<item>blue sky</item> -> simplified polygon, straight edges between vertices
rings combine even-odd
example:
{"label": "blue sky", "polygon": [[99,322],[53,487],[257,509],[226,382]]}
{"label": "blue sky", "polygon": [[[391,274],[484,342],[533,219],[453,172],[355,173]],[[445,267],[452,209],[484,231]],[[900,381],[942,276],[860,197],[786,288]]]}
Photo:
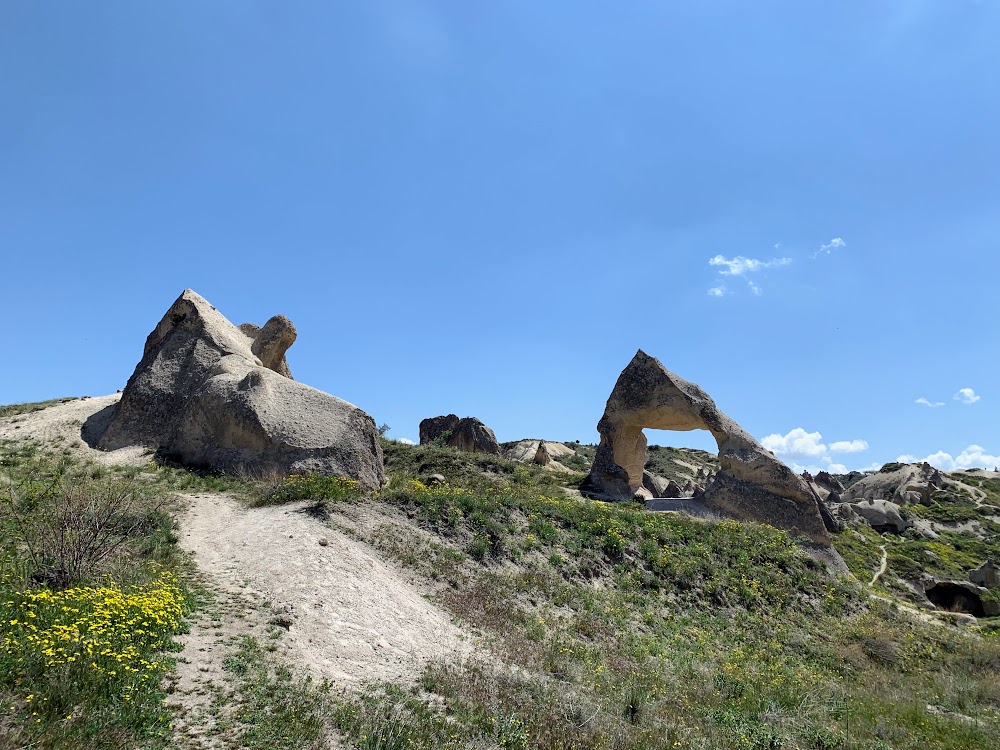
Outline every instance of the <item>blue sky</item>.
{"label": "blue sky", "polygon": [[[360,405],[400,438],[416,438],[420,418],[449,412],[479,416],[505,441],[525,437],[590,441],[616,376],[640,347],[708,391],[723,410],[795,466],[863,468],[905,455],[951,466],[1000,463],[997,297],[1000,226],[1000,4],[994,0],[845,0],[841,2],[438,2],[363,0],[352,2],[5,2],[0,5],[0,228],[6,365],[0,375],[0,403],[109,392],[123,386],[139,358],[145,336],[184,287],[194,288],[237,324],[286,313],[300,331],[289,357],[296,378]],[[702,433],[648,433],[652,442],[711,448],[711,438]]]}

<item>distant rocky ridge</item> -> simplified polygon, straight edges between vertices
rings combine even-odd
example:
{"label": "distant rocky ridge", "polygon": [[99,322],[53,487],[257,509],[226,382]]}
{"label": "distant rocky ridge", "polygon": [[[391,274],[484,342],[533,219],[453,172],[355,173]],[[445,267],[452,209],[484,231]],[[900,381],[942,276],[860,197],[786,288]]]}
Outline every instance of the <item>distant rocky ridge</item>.
{"label": "distant rocky ridge", "polygon": [[102,416],[108,423],[97,430],[96,447],[109,450],[140,444],[185,464],[227,471],[242,469],[257,473],[315,472],[353,478],[369,489],[380,488],[385,482],[382,453],[374,420],[357,406],[293,380],[284,354],[296,338],[294,326],[283,316],[274,316],[261,329],[247,323],[238,329],[202,297],[188,289],[181,294],[147,338],[142,357],[112,414]]}
{"label": "distant rocky ridge", "polygon": [[504,444],[502,446],[504,457],[510,460],[538,465],[549,471],[567,473],[574,471],[572,467],[561,463],[560,459],[577,456],[576,452],[564,443],[534,439],[527,439]]}

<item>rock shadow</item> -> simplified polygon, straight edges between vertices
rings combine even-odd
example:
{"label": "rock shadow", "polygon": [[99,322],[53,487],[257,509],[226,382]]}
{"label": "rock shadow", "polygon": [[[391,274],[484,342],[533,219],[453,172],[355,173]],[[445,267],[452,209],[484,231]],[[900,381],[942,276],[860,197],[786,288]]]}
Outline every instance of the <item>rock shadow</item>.
{"label": "rock shadow", "polygon": [[90,448],[98,449],[97,443],[106,430],[111,421],[115,415],[118,404],[114,403],[106,407],[91,415],[84,423],[81,429],[80,437]]}

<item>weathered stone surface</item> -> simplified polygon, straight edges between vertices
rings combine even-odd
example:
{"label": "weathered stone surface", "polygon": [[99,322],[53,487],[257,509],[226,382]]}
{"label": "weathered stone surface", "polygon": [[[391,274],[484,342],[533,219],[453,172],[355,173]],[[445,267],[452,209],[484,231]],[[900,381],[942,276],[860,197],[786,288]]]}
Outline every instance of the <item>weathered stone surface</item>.
{"label": "weathered stone surface", "polygon": [[909,520],[903,519],[900,513],[900,506],[890,501],[878,499],[870,499],[850,504],[851,508],[869,524],[876,531],[885,531],[900,534],[913,525]]}
{"label": "weathered stone surface", "polygon": [[768,524],[807,536],[817,544],[828,548],[830,541],[819,507],[820,501],[800,478],[720,410],[702,389],[670,372],[657,360],[640,350],[621,374],[608,400],[605,412],[598,425],[601,439],[592,469],[582,489],[590,495],[613,500],[650,497],[649,491],[642,486],[646,444],[643,428],[684,431],[701,428],[711,432],[719,447],[720,470],[699,498],[708,509],[721,515]]}
{"label": "weathered stone surface", "polygon": [[943,578],[923,574],[916,583],[923,591],[928,600],[940,609],[953,612],[963,612],[978,617],[1000,615],[1000,604],[987,596],[988,590],[969,581]]}
{"label": "weathered stone surface", "polygon": [[845,489],[842,483],[826,471],[819,471],[814,478],[814,482],[819,486],[830,492],[839,494],[844,492]]}
{"label": "weathered stone surface", "polygon": [[547,449],[544,441],[539,441],[538,447],[532,461],[538,465],[543,467],[549,465],[553,460]]}
{"label": "weathered stone surface", "polygon": [[458,425],[460,420],[458,416],[454,414],[447,415],[429,418],[422,420],[419,425],[419,443],[422,445],[428,444],[444,436],[449,437],[451,436],[444,433],[452,433]]}
{"label": "weathered stone surface", "polygon": [[883,469],[856,482],[839,495],[844,502],[855,502],[859,500],[884,499],[903,505],[917,502],[927,504],[931,502],[932,493],[947,486],[945,480],[941,473],[926,463],[892,464]]}
{"label": "weathered stone surface", "polygon": [[1000,589],[1000,566],[997,566],[992,559],[987,559],[980,567],[969,571],[969,577],[970,581],[984,588]]}
{"label": "weathered stone surface", "polygon": [[353,478],[368,488],[378,488],[385,482],[381,451],[373,418],[352,404],[293,380],[262,364],[252,347],[271,328],[258,350],[276,367],[284,361],[284,353],[294,336],[294,327],[283,317],[272,318],[257,334],[247,324],[239,330],[204,299],[189,289],[183,292],[146,340],[143,357],[129,380],[116,411],[96,444],[106,450],[135,445],[145,445],[184,463],[224,470],[244,469],[257,472],[292,472],[311,471]]}
{"label": "weathered stone surface", "polygon": [[446,445],[468,452],[488,453],[494,455],[501,455],[501,449],[492,430],[475,417],[458,418],[454,413],[449,415],[430,418],[421,421],[419,428],[420,444],[426,444],[443,437]]}
{"label": "weathered stone surface", "polygon": [[[573,472],[569,467],[559,462],[559,459],[576,455],[574,450],[561,443],[541,440],[527,439],[503,444],[501,448],[505,457],[511,460],[526,463],[534,463],[541,466],[548,471],[559,473]],[[549,460],[544,460],[547,455]]]}
{"label": "weathered stone surface", "polygon": [[262,329],[255,335],[251,349],[253,353],[261,360],[262,365],[291,379],[291,373],[284,354],[297,338],[297,331],[289,319],[282,315],[277,315],[268,320]]}

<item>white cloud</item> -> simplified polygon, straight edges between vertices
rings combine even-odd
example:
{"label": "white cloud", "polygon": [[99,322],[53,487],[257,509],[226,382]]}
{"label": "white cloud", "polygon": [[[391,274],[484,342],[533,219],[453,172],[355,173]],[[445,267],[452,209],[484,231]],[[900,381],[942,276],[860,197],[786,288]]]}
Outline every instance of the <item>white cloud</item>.
{"label": "white cloud", "polygon": [[824,455],[827,451],[827,447],[821,443],[822,435],[818,432],[808,433],[802,428],[795,428],[783,436],[776,434],[769,435],[760,440],[763,446],[777,455],[782,455],[812,457],[818,457]]}
{"label": "white cloud", "polygon": [[941,470],[952,471],[970,468],[991,468],[995,466],[1000,466],[1000,456],[987,453],[983,447],[978,445],[970,445],[955,457],[944,451],[938,451],[923,458],[919,458],[906,454],[898,457],[897,461],[906,463],[925,462]]}
{"label": "white cloud", "polygon": [[926,397],[921,397],[917,399],[916,398],[915,403],[924,405],[933,408],[944,406],[946,404],[943,402],[930,402]]}
{"label": "white cloud", "polygon": [[759,296],[763,293],[760,287],[752,281],[748,281],[749,287],[752,293]]}
{"label": "white cloud", "polygon": [[958,400],[965,404],[972,404],[980,400],[981,397],[971,388],[965,387],[967,388],[961,388],[953,397],[954,400]]}
{"label": "white cloud", "polygon": [[819,250],[812,256],[815,258],[822,254],[830,254],[835,249],[846,247],[846,243],[841,237],[832,238],[829,243],[822,244]]}
{"label": "white cloud", "polygon": [[719,297],[726,295],[726,288],[723,286],[719,286],[708,289],[708,296]]}
{"label": "white cloud", "polygon": [[795,428],[785,435],[771,434],[760,440],[763,446],[785,460],[792,469],[797,472],[807,471],[813,474],[822,471],[841,474],[850,471],[845,464],[833,460],[831,453],[858,453],[869,449],[869,444],[864,440],[858,439],[834,442],[828,445],[822,442],[822,435],[818,432],[808,432],[802,428]]}
{"label": "white cloud", "polygon": [[399,438],[395,440],[397,442],[408,445],[416,445],[415,441],[412,440],[407,438]]}
{"label": "white cloud", "polygon": [[831,452],[851,453],[861,452],[869,449],[869,445],[865,440],[855,439],[856,440],[832,442],[829,446]]}
{"label": "white cloud", "polygon": [[709,260],[709,265],[725,267],[718,272],[723,275],[737,276],[758,271],[767,268],[787,265],[793,262],[791,258],[779,258],[766,261],[738,256],[728,259],[720,254],[715,256]]}

